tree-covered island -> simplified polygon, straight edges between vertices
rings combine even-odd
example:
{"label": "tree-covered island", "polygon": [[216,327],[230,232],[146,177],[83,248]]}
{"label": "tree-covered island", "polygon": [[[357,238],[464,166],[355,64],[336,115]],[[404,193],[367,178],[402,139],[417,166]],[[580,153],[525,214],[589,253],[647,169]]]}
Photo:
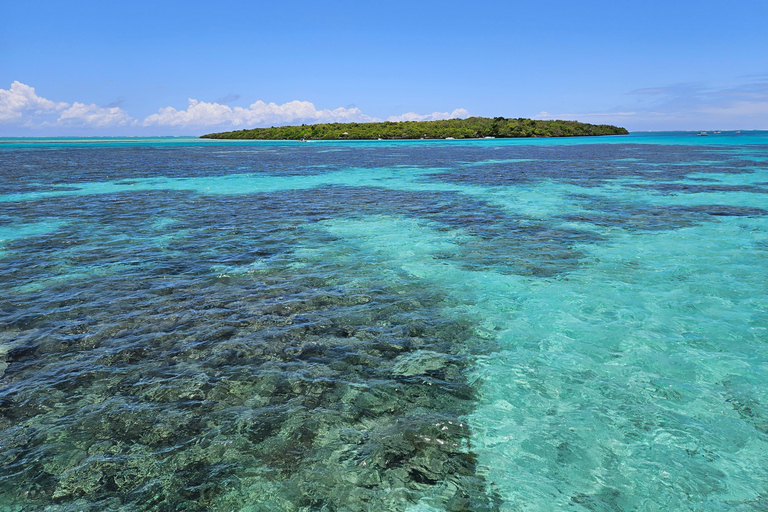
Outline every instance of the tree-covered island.
{"label": "tree-covered island", "polygon": [[505,138],[622,135],[630,133],[624,128],[608,125],[597,125],[573,121],[551,120],[536,120],[521,118],[509,118],[499,117],[493,118],[471,117],[464,119],[455,119],[432,121],[381,122],[361,123],[332,123],[248,129],[236,131],[206,134],[200,138],[221,139],[294,140],[367,140],[441,139]]}

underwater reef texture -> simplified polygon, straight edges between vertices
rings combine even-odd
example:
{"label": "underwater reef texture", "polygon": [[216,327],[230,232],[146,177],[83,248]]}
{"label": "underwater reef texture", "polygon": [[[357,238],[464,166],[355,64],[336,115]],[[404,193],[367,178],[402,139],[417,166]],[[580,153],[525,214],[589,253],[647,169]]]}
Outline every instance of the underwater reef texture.
{"label": "underwater reef texture", "polygon": [[[691,165],[690,148],[616,144],[609,146],[509,146],[491,155],[483,146],[447,147],[394,146],[321,148],[317,145],[290,146],[66,147],[0,150],[0,165],[7,173],[0,187],[0,229],[15,233],[0,245],[0,510],[93,511],[404,511],[420,502],[450,512],[494,511],[502,505],[475,454],[469,418],[479,399],[476,382],[470,378],[474,357],[491,355],[498,347],[471,314],[457,314],[457,301],[379,253],[365,251],[332,228],[337,222],[384,218],[406,219],[454,240],[450,247],[429,254],[435,265],[445,260],[465,272],[487,271],[539,279],[564,279],[583,263],[583,246],[603,242],[606,227],[635,231],[674,230],[729,216],[764,217],[766,209],[717,203],[680,205],[614,198],[598,190],[618,182],[643,194],[767,193],[766,184],[721,185],[706,174],[748,174],[755,162],[719,154],[717,164]],[[575,188],[566,197],[580,208],[546,219],[514,211],[487,197],[466,192],[474,187],[497,191],[551,182]],[[338,181],[332,176],[350,169],[368,177],[384,169],[406,169],[407,181]],[[269,191],[242,191],[246,174],[279,184]],[[232,184],[211,194],[193,184],[231,178]],[[591,495],[573,499],[591,510],[608,510]],[[745,398],[733,406],[749,416],[751,403]],[[694,156],[704,162],[710,151],[704,147]],[[97,190],[92,183],[112,184]]]}

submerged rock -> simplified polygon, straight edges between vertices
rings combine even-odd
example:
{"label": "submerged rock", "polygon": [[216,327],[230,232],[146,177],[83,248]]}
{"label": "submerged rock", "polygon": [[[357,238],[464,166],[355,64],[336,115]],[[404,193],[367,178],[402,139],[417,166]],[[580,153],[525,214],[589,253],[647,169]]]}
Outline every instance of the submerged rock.
{"label": "submerged rock", "polygon": [[392,374],[400,376],[407,377],[426,374],[430,372],[442,370],[450,361],[447,355],[436,352],[425,350],[419,350],[399,356],[393,360]]}

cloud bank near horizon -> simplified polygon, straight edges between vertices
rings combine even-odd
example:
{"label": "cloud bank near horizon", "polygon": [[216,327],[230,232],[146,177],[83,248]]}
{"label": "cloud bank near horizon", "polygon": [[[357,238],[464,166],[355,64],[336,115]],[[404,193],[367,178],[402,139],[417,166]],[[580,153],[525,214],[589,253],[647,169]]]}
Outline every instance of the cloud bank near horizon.
{"label": "cloud bank near horizon", "polygon": [[87,126],[97,128],[136,125],[136,121],[119,107],[103,107],[93,104],[57,102],[38,96],[34,88],[15,80],[8,90],[0,89],[0,124],[13,124],[26,128],[42,128],[54,126],[70,127],[75,126]]}
{"label": "cloud bank near horizon", "polygon": [[701,83],[688,83],[639,89],[628,92],[627,104],[597,112],[584,112],[554,113],[543,111],[536,115],[534,119],[567,119],[593,123],[630,124],[634,130],[658,130],[661,126],[666,130],[737,129],[768,130],[768,75],[755,75],[743,78],[741,83],[718,87]]}
{"label": "cloud bank near horizon", "polygon": [[310,121],[315,123],[334,122],[371,122],[379,119],[364,114],[357,108],[343,108],[318,110],[312,102],[295,100],[281,105],[259,101],[252,104],[247,108],[239,107],[230,107],[216,102],[210,103],[189,98],[187,110],[178,110],[172,107],[161,108],[157,113],[146,117],[142,122],[143,126],[203,127],[228,126],[235,128],[262,125],[271,125],[301,121]]}
{"label": "cloud bank near horizon", "polygon": [[[364,114],[358,107],[328,109],[317,109],[312,102],[296,100],[279,105],[272,102],[257,101],[246,107],[231,107],[221,102],[207,102],[189,98],[187,108],[181,110],[170,106],[162,108],[143,119],[134,118],[119,105],[101,106],[95,104],[58,102],[39,96],[33,87],[14,80],[8,90],[0,89],[0,125],[23,128],[27,130],[64,129],[88,129],[94,131],[107,131],[111,129],[131,129],[138,131],[153,128],[178,130],[189,129],[218,129],[222,130],[301,123],[356,122],[375,122],[383,119]],[[467,109],[459,108],[449,112],[434,112],[430,114],[421,114],[410,112],[397,116],[389,116],[388,121],[415,121],[447,119],[469,117]]]}

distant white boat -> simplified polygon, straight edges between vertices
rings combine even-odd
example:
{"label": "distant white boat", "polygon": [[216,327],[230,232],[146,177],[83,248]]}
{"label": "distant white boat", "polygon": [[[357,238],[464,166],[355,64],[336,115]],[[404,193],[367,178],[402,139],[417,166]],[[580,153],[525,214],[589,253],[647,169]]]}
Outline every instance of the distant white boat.
{"label": "distant white boat", "polygon": [[699,136],[708,136],[708,133],[706,132],[700,132],[696,135]]}
{"label": "distant white boat", "polygon": [[445,140],[454,140],[454,138],[452,137],[446,137]]}

